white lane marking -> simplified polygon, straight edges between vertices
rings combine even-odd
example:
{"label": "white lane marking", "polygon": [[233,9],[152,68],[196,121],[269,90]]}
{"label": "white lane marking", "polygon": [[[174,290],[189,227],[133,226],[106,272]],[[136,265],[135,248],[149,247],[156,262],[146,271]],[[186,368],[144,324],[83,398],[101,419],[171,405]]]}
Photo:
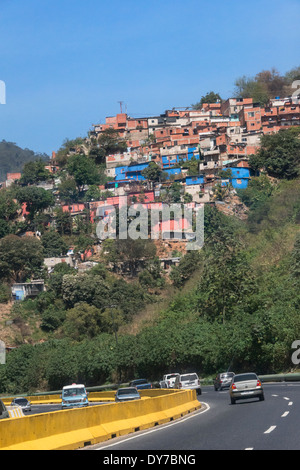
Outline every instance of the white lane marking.
{"label": "white lane marking", "polygon": [[283,399],[289,401],[287,400],[291,400],[287,397],[283,397]]}
{"label": "white lane marking", "polygon": [[271,395],[274,397],[278,397],[278,395],[274,394]]}
{"label": "white lane marking", "polygon": [[277,426],[271,426],[269,429],[264,432],[264,434],[267,434],[272,432],[276,427]]}
{"label": "white lane marking", "polygon": [[282,417],[286,417],[289,413],[289,411],[284,412],[281,416]]}
{"label": "white lane marking", "polygon": [[288,404],[288,406],[294,405],[293,404],[293,402],[291,400]]}
{"label": "white lane marking", "polygon": [[245,450],[253,450],[253,448],[245,448]]}
{"label": "white lane marking", "polygon": [[[139,433],[131,437],[123,439],[122,440],[106,446],[104,447],[98,448],[94,450],[101,450],[109,448],[117,445],[121,443],[127,442],[134,439],[162,430],[166,428],[171,427],[198,416],[198,418],[200,414],[204,413],[210,409],[210,407],[207,403],[203,402],[200,402],[207,407],[205,409],[201,411],[201,407],[196,413],[197,414],[190,415],[182,418],[175,421],[170,424],[162,425],[161,427],[149,430],[144,431],[146,432]],[[123,436],[118,436],[121,437]]]}

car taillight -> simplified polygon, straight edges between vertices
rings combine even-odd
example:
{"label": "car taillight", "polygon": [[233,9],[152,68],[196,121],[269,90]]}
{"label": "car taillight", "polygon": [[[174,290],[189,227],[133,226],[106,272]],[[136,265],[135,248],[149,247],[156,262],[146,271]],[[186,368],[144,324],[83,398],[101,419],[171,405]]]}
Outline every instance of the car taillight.
{"label": "car taillight", "polygon": [[257,380],[257,386],[261,386],[261,384],[260,380]]}
{"label": "car taillight", "polygon": [[233,383],[231,386],[232,391],[233,390],[236,390],[236,385]]}

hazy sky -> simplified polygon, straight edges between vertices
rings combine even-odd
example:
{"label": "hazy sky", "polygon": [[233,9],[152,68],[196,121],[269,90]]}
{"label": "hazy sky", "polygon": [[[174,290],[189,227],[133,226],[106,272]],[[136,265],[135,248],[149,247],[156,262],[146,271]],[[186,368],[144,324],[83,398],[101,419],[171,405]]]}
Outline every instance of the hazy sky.
{"label": "hazy sky", "polygon": [[200,100],[201,96],[212,90],[227,98],[233,94],[235,79],[243,75],[252,76],[264,69],[277,68],[281,74],[299,65],[300,27],[300,0],[253,0],[249,1],[157,0],[109,0],[0,0],[0,79],[6,83],[6,104],[0,104],[0,138],[34,150],[48,153],[59,148],[66,138],[84,137],[93,124],[105,121],[105,117],[117,114],[120,109],[119,101],[123,101],[130,116],[159,115],[169,108],[188,106]]}

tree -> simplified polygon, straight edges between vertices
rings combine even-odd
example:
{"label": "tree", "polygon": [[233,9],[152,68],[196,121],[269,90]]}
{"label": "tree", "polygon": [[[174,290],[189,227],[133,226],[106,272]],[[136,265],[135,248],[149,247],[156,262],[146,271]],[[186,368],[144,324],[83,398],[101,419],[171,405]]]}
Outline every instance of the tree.
{"label": "tree", "polygon": [[58,257],[66,254],[68,247],[65,242],[63,238],[54,230],[49,230],[51,231],[46,232],[42,235],[41,240],[43,246],[44,252],[45,257]]}
{"label": "tree", "polygon": [[267,104],[269,100],[269,95],[266,87],[264,83],[259,82],[254,79],[246,77],[247,76],[242,76],[235,81],[235,89],[234,96],[238,98],[252,98],[255,103],[259,103],[262,107]]}
{"label": "tree", "polygon": [[4,220],[7,222],[14,220],[18,215],[18,211],[20,210],[20,206],[15,200],[13,192],[10,191],[6,189],[2,189],[0,192],[0,219]]}
{"label": "tree", "polygon": [[35,184],[39,182],[46,181],[53,179],[53,175],[45,167],[45,161],[41,159],[26,163],[23,168],[22,175],[20,180],[20,184],[25,185],[31,185]]}
{"label": "tree", "polygon": [[300,132],[299,126],[297,129],[293,128],[294,129],[281,130],[277,133],[263,135],[261,138],[261,146],[255,155],[249,157],[249,164],[253,170],[265,170],[269,176],[281,179],[293,179],[298,177],[300,173],[300,142],[299,138]]}
{"label": "tree", "polygon": [[130,270],[132,275],[136,274],[140,259],[141,260],[147,260],[155,258],[156,254],[156,247],[152,240],[147,239],[145,240],[140,238],[136,240],[130,238],[126,239],[117,239],[113,243],[106,245],[111,251],[107,255],[107,260],[110,261],[110,253],[112,256],[112,262],[115,262],[117,255],[117,259],[125,264],[127,264]]}
{"label": "tree", "polygon": [[105,163],[105,157],[111,154],[122,153],[127,151],[127,144],[125,140],[120,138],[120,136],[117,130],[110,128],[100,133],[95,143],[92,140],[92,145],[89,152],[89,156],[93,158],[97,164]]}
{"label": "tree", "polygon": [[291,256],[291,265],[290,269],[292,278],[298,281],[300,281],[300,233],[297,233],[294,245]]}
{"label": "tree", "polygon": [[66,166],[69,158],[70,152],[71,149],[75,149],[77,153],[82,154],[80,153],[84,153],[82,149],[85,140],[79,137],[71,140],[67,138],[64,141],[62,145],[56,154],[55,160],[59,165],[62,168]]}
{"label": "tree", "polygon": [[83,192],[82,191],[85,185],[94,185],[100,183],[100,175],[96,164],[90,159],[84,155],[74,155],[68,158],[67,169],[68,173],[73,177],[76,183],[79,192]]}
{"label": "tree", "polygon": [[22,282],[31,276],[40,275],[42,269],[44,257],[42,244],[39,240],[33,237],[20,237],[13,235],[8,235],[0,240],[0,278],[11,280],[15,282]]}
{"label": "tree", "polygon": [[33,186],[26,186],[28,187],[18,188],[16,194],[17,199],[20,204],[26,203],[26,209],[29,213],[28,218],[32,221],[37,214],[38,213],[50,207],[54,206],[55,202],[55,198],[51,192],[39,187]]}
{"label": "tree", "polygon": [[58,188],[60,199],[66,203],[67,204],[73,203],[78,201],[79,195],[75,179],[73,178],[67,178],[59,184]]}
{"label": "tree", "polygon": [[151,182],[159,182],[162,175],[163,172],[159,165],[158,166],[155,162],[151,161],[149,164],[141,173],[145,178]]}
{"label": "tree", "polygon": [[102,319],[101,311],[95,307],[84,302],[80,302],[71,309],[66,312],[66,318],[62,327],[64,335],[76,341],[81,341],[85,339],[91,339],[100,334],[101,333],[103,320]]}
{"label": "tree", "polygon": [[218,92],[216,93],[212,91],[209,92],[205,94],[207,95],[202,96],[201,100],[192,106],[193,109],[197,110],[201,110],[203,106],[203,104],[208,103],[217,103],[218,101],[222,101],[222,99]]}
{"label": "tree", "polygon": [[55,210],[55,220],[56,228],[57,232],[61,235],[68,235],[72,234],[72,229],[73,223],[71,214],[68,212],[64,212],[62,208],[60,207],[56,209]]}

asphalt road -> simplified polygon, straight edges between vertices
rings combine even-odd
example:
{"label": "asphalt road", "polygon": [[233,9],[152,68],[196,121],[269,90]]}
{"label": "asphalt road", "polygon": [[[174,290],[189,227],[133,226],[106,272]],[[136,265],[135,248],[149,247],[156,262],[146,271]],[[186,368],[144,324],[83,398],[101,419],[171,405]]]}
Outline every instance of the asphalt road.
{"label": "asphalt road", "polygon": [[264,384],[265,401],[261,402],[256,398],[238,401],[234,406],[230,404],[228,391],[217,392],[211,387],[203,387],[202,394],[199,399],[203,405],[202,410],[193,413],[171,423],[111,440],[95,446],[86,447],[85,450],[99,450],[112,452],[117,451],[177,451],[222,450],[300,450],[299,426],[300,419],[300,383]]}

